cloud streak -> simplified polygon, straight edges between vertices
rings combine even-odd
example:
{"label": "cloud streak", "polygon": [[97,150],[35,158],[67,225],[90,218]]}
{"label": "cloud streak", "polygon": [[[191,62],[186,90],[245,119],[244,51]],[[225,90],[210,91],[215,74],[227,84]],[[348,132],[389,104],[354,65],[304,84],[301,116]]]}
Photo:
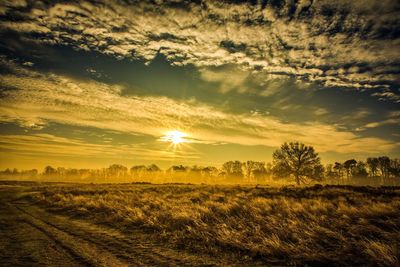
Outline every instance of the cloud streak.
{"label": "cloud streak", "polygon": [[16,135],[1,135],[0,149],[10,152],[28,155],[37,155],[70,156],[92,158],[114,158],[118,159],[122,156],[128,158],[140,157],[141,159],[160,160],[169,160],[172,158],[199,158],[196,153],[184,151],[163,151],[147,148],[140,144],[123,144],[119,145],[104,143],[100,144],[88,143],[78,139],[67,138],[49,134],[38,134]]}
{"label": "cloud streak", "polygon": [[109,85],[91,80],[78,80],[55,74],[42,74],[8,63],[9,67],[16,72],[1,76],[1,87],[13,89],[3,91],[0,101],[0,122],[15,122],[25,127],[45,127],[47,122],[54,122],[72,125],[87,126],[127,133],[149,135],[157,139],[167,131],[177,129],[189,133],[188,138],[192,138],[200,143],[228,143],[246,145],[262,145],[275,148],[285,141],[298,140],[313,145],[321,152],[334,151],[340,153],[375,153],[379,151],[385,152],[398,148],[398,144],[378,138],[361,137],[351,132],[342,130],[332,125],[319,122],[299,123],[286,123],[273,116],[256,113],[245,113],[237,114],[229,113],[193,100],[179,101],[164,97],[144,97],[123,95],[125,87],[117,85]]}

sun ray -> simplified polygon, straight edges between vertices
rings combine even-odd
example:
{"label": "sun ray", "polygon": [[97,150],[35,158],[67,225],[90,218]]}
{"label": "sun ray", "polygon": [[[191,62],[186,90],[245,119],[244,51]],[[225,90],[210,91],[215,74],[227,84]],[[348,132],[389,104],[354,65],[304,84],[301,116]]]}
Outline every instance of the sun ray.
{"label": "sun ray", "polygon": [[163,136],[159,139],[164,142],[168,142],[175,147],[183,143],[188,143],[191,141],[187,138],[188,136],[188,134],[184,132],[177,130],[170,130],[172,131],[167,131],[164,136]]}

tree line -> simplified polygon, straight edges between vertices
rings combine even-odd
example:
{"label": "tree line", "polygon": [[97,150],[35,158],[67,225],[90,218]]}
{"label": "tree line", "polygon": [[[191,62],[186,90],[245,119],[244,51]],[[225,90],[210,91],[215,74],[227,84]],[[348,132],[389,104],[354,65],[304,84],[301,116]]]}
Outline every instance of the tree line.
{"label": "tree line", "polygon": [[285,143],[273,153],[273,160],[270,164],[262,161],[227,161],[219,168],[212,166],[195,166],[174,165],[164,170],[154,164],[148,165],[136,165],[129,168],[119,164],[113,164],[107,168],[95,169],[80,169],[46,166],[42,172],[35,169],[20,171],[16,169],[0,171],[0,177],[4,179],[32,179],[62,181],[98,182],[152,182],[156,183],[175,182],[210,183],[244,183],[257,184],[277,182],[281,181],[288,182],[294,182],[299,185],[310,183],[314,181],[336,184],[357,184],[396,185],[400,183],[400,160],[390,158],[386,156],[370,157],[363,161],[352,159],[323,166],[320,158],[313,147],[297,142]]}

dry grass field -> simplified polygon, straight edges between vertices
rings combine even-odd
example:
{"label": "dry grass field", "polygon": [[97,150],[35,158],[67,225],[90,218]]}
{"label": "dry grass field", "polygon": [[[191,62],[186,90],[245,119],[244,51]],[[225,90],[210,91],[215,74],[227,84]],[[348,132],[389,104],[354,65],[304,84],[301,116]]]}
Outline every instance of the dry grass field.
{"label": "dry grass field", "polygon": [[127,236],[140,232],[146,233],[156,244],[197,255],[206,255],[216,259],[230,259],[234,262],[258,265],[278,265],[343,266],[370,265],[395,266],[400,264],[400,188],[390,187],[379,188],[343,186],[284,187],[278,188],[235,186],[129,184],[109,185],[65,185],[33,185],[25,194],[23,198],[51,213],[90,222],[121,231]]}

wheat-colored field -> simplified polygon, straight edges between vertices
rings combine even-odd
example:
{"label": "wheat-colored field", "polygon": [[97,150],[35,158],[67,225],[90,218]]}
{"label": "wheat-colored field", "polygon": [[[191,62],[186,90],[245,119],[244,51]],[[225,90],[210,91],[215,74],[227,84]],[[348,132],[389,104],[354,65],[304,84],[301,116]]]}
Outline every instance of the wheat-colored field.
{"label": "wheat-colored field", "polygon": [[54,212],[89,220],[121,230],[128,234],[135,229],[153,233],[159,241],[187,251],[215,256],[225,255],[267,264],[319,265],[323,264],[338,265],[380,265],[393,266],[399,264],[400,242],[400,188],[384,188],[337,186],[317,186],[301,188],[290,187],[274,188],[263,188],[238,186],[172,185],[104,185],[54,186],[36,187],[36,193],[31,195],[32,200]]}

